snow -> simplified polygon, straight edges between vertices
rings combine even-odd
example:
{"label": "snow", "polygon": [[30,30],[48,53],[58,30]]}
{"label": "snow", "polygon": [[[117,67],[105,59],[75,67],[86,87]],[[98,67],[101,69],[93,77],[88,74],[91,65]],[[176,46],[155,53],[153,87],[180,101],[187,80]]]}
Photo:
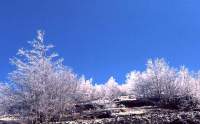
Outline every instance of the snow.
{"label": "snow", "polygon": [[0,120],[3,121],[12,121],[19,120],[17,118],[12,116],[8,116],[4,115],[5,116],[0,116]]}

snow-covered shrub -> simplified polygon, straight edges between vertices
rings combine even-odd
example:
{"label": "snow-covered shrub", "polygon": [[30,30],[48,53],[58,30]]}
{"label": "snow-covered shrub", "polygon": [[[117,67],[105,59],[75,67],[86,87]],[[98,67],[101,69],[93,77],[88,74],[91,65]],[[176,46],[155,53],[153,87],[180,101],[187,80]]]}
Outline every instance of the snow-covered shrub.
{"label": "snow-covered shrub", "polygon": [[197,100],[198,100],[199,90],[200,84],[197,78],[188,71],[185,67],[180,67],[182,68],[178,71],[170,66],[163,60],[165,59],[158,59],[154,60],[148,60],[146,70],[142,72],[134,71],[133,71],[127,75],[126,85],[129,87],[128,92],[133,94],[138,98],[156,99],[156,101],[160,101],[160,104],[167,105],[177,104],[177,106],[188,106],[185,104],[190,104],[190,106],[196,106]]}
{"label": "snow-covered shrub", "polygon": [[175,109],[188,110],[196,108],[198,104],[198,100],[195,98],[191,96],[173,96],[173,97],[166,99],[161,99],[158,104],[160,107],[164,108]]}
{"label": "snow-covered shrub", "polygon": [[129,85],[131,92],[136,94],[135,95],[138,97],[149,98],[153,98],[170,97],[177,94],[178,91],[177,86],[175,83],[176,77],[176,70],[172,68],[170,68],[166,62],[165,63],[164,59],[156,59],[155,61],[149,60],[147,63],[147,68],[144,72],[140,72],[134,71],[128,74],[127,79],[127,85]]}

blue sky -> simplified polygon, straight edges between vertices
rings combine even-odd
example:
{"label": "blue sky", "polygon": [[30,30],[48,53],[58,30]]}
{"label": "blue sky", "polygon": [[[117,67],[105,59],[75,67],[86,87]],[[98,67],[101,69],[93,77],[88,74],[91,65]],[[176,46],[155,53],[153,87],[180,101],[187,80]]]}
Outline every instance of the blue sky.
{"label": "blue sky", "polygon": [[198,0],[61,0],[57,1],[53,0],[0,0],[0,41],[1,45],[0,50],[0,80],[5,80],[8,72],[12,71],[12,67],[9,63],[9,58],[15,55],[18,49],[27,46],[27,41],[32,40],[35,36],[37,29],[44,29],[46,33],[46,40],[56,46],[55,50],[65,59],[65,64],[73,68],[74,71],[80,75],[83,74],[88,78],[92,77],[95,82],[105,82],[110,76],[114,76],[118,82],[123,82],[126,74],[132,70],[142,70],[145,68],[145,64],[148,58],[164,57],[169,62],[171,66],[177,67],[181,65],[185,65],[191,70],[200,70],[200,1]]}

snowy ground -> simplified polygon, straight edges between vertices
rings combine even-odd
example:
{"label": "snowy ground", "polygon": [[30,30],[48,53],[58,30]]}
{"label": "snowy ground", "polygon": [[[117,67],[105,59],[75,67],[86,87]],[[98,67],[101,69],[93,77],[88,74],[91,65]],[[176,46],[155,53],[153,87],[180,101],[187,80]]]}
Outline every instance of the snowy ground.
{"label": "snowy ground", "polygon": [[[122,112],[116,113],[112,113],[113,115],[114,116],[110,118],[98,119],[79,120],[66,122],[64,123],[68,124],[111,124],[163,124],[172,123],[189,124],[187,123],[196,124],[200,124],[200,111],[181,111],[165,109],[151,107],[149,106],[145,106],[143,107],[125,108],[120,108],[120,111]],[[117,108],[112,108],[113,111],[117,111]]]}
{"label": "snowy ground", "polygon": [[[95,119],[78,119],[75,121],[67,121],[56,123],[50,123],[53,124],[154,124],[179,123],[185,123],[185,124],[189,123],[200,124],[200,111],[182,111],[166,109],[157,108],[149,106],[143,106],[143,107],[123,108],[110,108],[109,110],[113,111],[112,112],[112,117],[108,118],[99,119],[93,118]],[[3,121],[9,122],[14,121],[16,122],[17,119],[13,117],[9,116],[0,116],[0,122]],[[12,124],[14,123],[10,123],[8,124]]]}
{"label": "snowy ground", "polygon": [[0,116],[0,120],[3,121],[17,121],[18,119],[16,117],[8,116]]}

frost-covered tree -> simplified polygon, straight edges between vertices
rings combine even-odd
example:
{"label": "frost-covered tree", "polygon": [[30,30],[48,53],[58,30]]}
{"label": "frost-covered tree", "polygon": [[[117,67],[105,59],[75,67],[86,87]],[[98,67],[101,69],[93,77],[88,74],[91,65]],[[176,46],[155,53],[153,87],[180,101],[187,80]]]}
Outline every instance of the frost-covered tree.
{"label": "frost-covered tree", "polygon": [[143,98],[159,100],[160,104],[166,107],[167,106],[184,108],[188,108],[195,107],[199,99],[199,93],[200,87],[199,74],[189,72],[187,68],[183,67],[181,67],[179,71],[169,66],[164,60],[165,59],[157,59],[155,60],[148,60],[146,70],[142,72],[134,71],[133,71],[127,75],[127,79],[125,84],[123,85],[127,88],[128,94],[132,94],[136,96],[138,98]]}
{"label": "frost-covered tree", "polygon": [[95,91],[94,89],[94,95],[96,99],[101,99],[101,100],[105,98],[105,91],[106,93],[105,85],[103,84],[95,84],[94,87]]}
{"label": "frost-covered tree", "polygon": [[165,59],[156,59],[155,61],[151,60],[148,60],[147,64],[147,68],[144,72],[140,72],[134,71],[128,74],[126,83],[130,88],[131,91],[128,91],[136,95],[138,97],[145,97],[154,98],[169,97],[175,95],[177,91],[177,87],[175,83],[176,77],[176,70],[170,67],[169,66],[164,60]]}
{"label": "frost-covered tree", "polygon": [[149,95],[152,95],[156,97],[161,98],[162,96],[166,97],[170,97],[170,96],[175,94],[176,90],[176,84],[174,83],[176,78],[176,70],[170,67],[164,60],[165,59],[156,59],[155,61],[149,60],[147,64],[147,68],[145,73],[144,76],[145,77],[146,75],[147,80],[145,81],[150,82],[150,90],[151,94]]}
{"label": "frost-covered tree", "polygon": [[96,99],[95,92],[95,88],[92,83],[92,79],[86,80],[84,76],[83,75],[80,79],[80,84],[78,90],[78,91],[80,95],[79,101],[82,102],[89,102]]}
{"label": "frost-covered tree", "polygon": [[199,102],[200,100],[200,72],[197,72],[192,80],[194,80],[190,82],[193,82],[192,88],[191,88],[193,96],[198,99]]}
{"label": "frost-covered tree", "polygon": [[1,82],[0,85],[0,115],[2,115],[6,114],[6,107],[4,106],[6,106],[10,103],[5,104],[5,101],[10,97],[6,97],[10,95],[11,94],[7,94],[8,92],[7,91],[8,89],[7,84]]}
{"label": "frost-covered tree", "polygon": [[178,74],[177,78],[176,79],[176,83],[179,87],[179,94],[183,96],[189,95],[193,95],[194,92],[193,91],[197,88],[195,88],[196,86],[195,85],[197,80],[195,79],[194,75],[192,75],[186,67],[182,66],[179,71]]}
{"label": "frost-covered tree", "polygon": [[139,92],[142,92],[137,89],[139,88],[135,88],[139,85],[136,85],[140,83],[139,82],[142,84],[144,82],[140,81],[142,79],[141,74],[139,71],[133,71],[131,72],[126,75],[126,79],[125,84],[124,84],[121,86],[124,92],[126,92],[128,94],[132,95],[136,95],[136,93],[139,94]]}
{"label": "frost-covered tree", "polygon": [[59,56],[55,53],[51,53],[50,50],[53,46],[51,45],[45,45],[44,40],[44,33],[38,30],[38,34],[36,39],[29,43],[33,49],[19,49],[17,56],[11,59],[11,63],[15,66],[15,70],[14,70],[9,74],[10,84],[4,87],[1,92],[6,96],[3,102],[6,108],[6,112],[15,114],[19,114],[22,117],[27,117],[32,120],[37,120],[38,118],[42,119],[46,121],[50,121],[54,116],[61,117],[63,113],[70,109],[74,102],[75,102],[76,90],[79,83],[77,77],[70,69],[65,67],[62,63],[63,59],[58,59],[55,57]]}
{"label": "frost-covered tree", "polygon": [[110,77],[108,81],[106,82],[105,87],[105,97],[106,99],[110,99],[111,100],[116,98],[122,94],[121,89],[120,91],[119,85],[113,77]]}

